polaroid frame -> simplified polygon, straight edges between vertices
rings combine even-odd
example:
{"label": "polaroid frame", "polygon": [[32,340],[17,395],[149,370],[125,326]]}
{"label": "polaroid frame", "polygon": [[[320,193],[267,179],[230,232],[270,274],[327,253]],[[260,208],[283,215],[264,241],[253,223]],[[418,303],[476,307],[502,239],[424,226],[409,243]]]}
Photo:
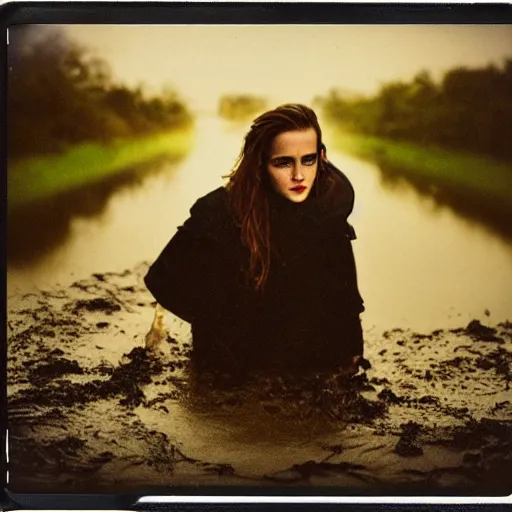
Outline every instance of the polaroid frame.
{"label": "polaroid frame", "polygon": [[[3,5],[1,9],[0,58],[3,63],[7,63],[7,35],[9,27],[19,24],[112,24],[139,25],[166,24],[209,24],[213,25],[232,24],[416,24],[512,24],[512,4],[353,4],[314,3],[310,4],[272,3],[161,3],[157,2],[139,3],[107,2],[85,3],[50,2],[40,3],[20,2]],[[493,505],[492,510],[505,510],[512,502],[512,497],[440,496],[380,496],[368,495],[338,496],[335,490],[322,489],[321,494],[313,488],[307,491],[290,488],[260,490],[253,488],[204,488],[198,489],[176,488],[172,496],[159,495],[159,489],[142,489],[138,495],[45,495],[41,494],[23,495],[10,493],[5,470],[2,470],[2,509],[32,508],[43,509],[154,509],[189,505],[200,510],[207,504],[211,506],[235,505],[304,504],[317,508],[342,504],[348,509],[358,510],[364,506],[379,505],[378,510],[410,509],[410,505],[463,505],[465,510],[470,510],[479,505]],[[0,409],[2,428],[2,459],[8,454],[7,410],[7,391],[3,385]],[[4,238],[7,231],[7,206],[6,159],[2,158],[2,213],[0,217]],[[7,66],[2,66],[2,102],[0,106],[0,118],[5,120],[7,116],[6,99]],[[6,272],[1,274],[2,296],[2,320],[4,327],[7,321]],[[1,348],[1,371],[5,376],[7,361],[7,345],[3,328]],[[7,135],[4,121],[0,146],[0,154],[7,155]],[[6,252],[2,251],[2,264],[6,268]]]}

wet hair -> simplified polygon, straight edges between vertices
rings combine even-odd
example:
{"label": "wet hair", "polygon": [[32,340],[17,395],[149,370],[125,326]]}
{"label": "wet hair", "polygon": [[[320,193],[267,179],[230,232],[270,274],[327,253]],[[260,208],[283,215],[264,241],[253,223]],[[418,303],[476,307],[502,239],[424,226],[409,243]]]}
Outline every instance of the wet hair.
{"label": "wet hair", "polygon": [[264,113],[255,119],[245,137],[244,144],[233,171],[228,175],[229,181],[227,185],[230,204],[236,222],[240,225],[242,242],[249,252],[249,264],[247,270],[247,276],[250,284],[257,290],[262,290],[269,272],[271,249],[268,194],[270,183],[267,167],[273,142],[279,134],[289,131],[314,129],[317,136],[318,170],[313,193],[319,194],[324,188],[329,186],[329,178],[325,170],[324,163],[320,157],[320,150],[325,148],[322,142],[322,133],[315,113],[311,108],[298,104],[285,104]]}

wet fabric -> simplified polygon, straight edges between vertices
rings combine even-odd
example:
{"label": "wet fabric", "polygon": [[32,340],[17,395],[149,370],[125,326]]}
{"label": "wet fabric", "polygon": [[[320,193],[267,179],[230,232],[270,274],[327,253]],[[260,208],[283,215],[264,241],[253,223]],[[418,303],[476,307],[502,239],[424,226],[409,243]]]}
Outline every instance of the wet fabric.
{"label": "wet fabric", "polygon": [[320,371],[347,365],[353,356],[363,353],[363,342],[359,314],[365,309],[357,285],[356,270],[351,242],[356,236],[347,219],[353,208],[354,192],[349,180],[331,164],[327,170],[335,180],[330,192],[319,197],[313,191],[303,203],[294,203],[269,190],[269,204],[272,250],[269,274],[263,291],[257,292],[247,284],[246,275],[249,253],[242,243],[240,230],[236,225],[229,209],[227,189],[221,187],[198,200],[191,209],[191,215],[164,249],[145,277],[146,286],[161,305],[192,325],[193,346],[192,359],[198,368],[233,372],[255,370],[286,372]]}

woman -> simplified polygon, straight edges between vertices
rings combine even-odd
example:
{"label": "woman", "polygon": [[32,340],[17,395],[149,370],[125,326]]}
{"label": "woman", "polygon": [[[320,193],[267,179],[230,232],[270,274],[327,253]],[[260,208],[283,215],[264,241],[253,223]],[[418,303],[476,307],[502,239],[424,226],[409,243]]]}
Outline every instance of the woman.
{"label": "woman", "polygon": [[192,362],[198,370],[216,370],[232,373],[255,371],[295,373],[326,371],[342,368],[355,370],[362,359],[363,340],[359,315],[365,308],[357,287],[356,271],[351,243],[356,235],[346,219],[353,209],[354,191],[348,179],[327,160],[320,127],[314,112],[305,105],[287,104],[261,115],[255,120],[246,136],[242,152],[226,186],[217,189],[197,201],[191,209],[191,215],[164,249],[145,277],[146,285],[160,305],[191,324],[193,341]]}

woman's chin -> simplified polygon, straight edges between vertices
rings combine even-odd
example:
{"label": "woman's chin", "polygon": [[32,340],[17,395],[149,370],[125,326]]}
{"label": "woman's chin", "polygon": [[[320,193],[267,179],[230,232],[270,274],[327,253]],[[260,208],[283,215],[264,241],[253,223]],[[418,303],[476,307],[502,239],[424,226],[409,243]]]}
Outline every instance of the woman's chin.
{"label": "woman's chin", "polygon": [[283,195],[285,197],[292,202],[296,203],[300,203],[306,200],[309,194],[309,190],[307,190],[299,194],[294,192],[287,194]]}

